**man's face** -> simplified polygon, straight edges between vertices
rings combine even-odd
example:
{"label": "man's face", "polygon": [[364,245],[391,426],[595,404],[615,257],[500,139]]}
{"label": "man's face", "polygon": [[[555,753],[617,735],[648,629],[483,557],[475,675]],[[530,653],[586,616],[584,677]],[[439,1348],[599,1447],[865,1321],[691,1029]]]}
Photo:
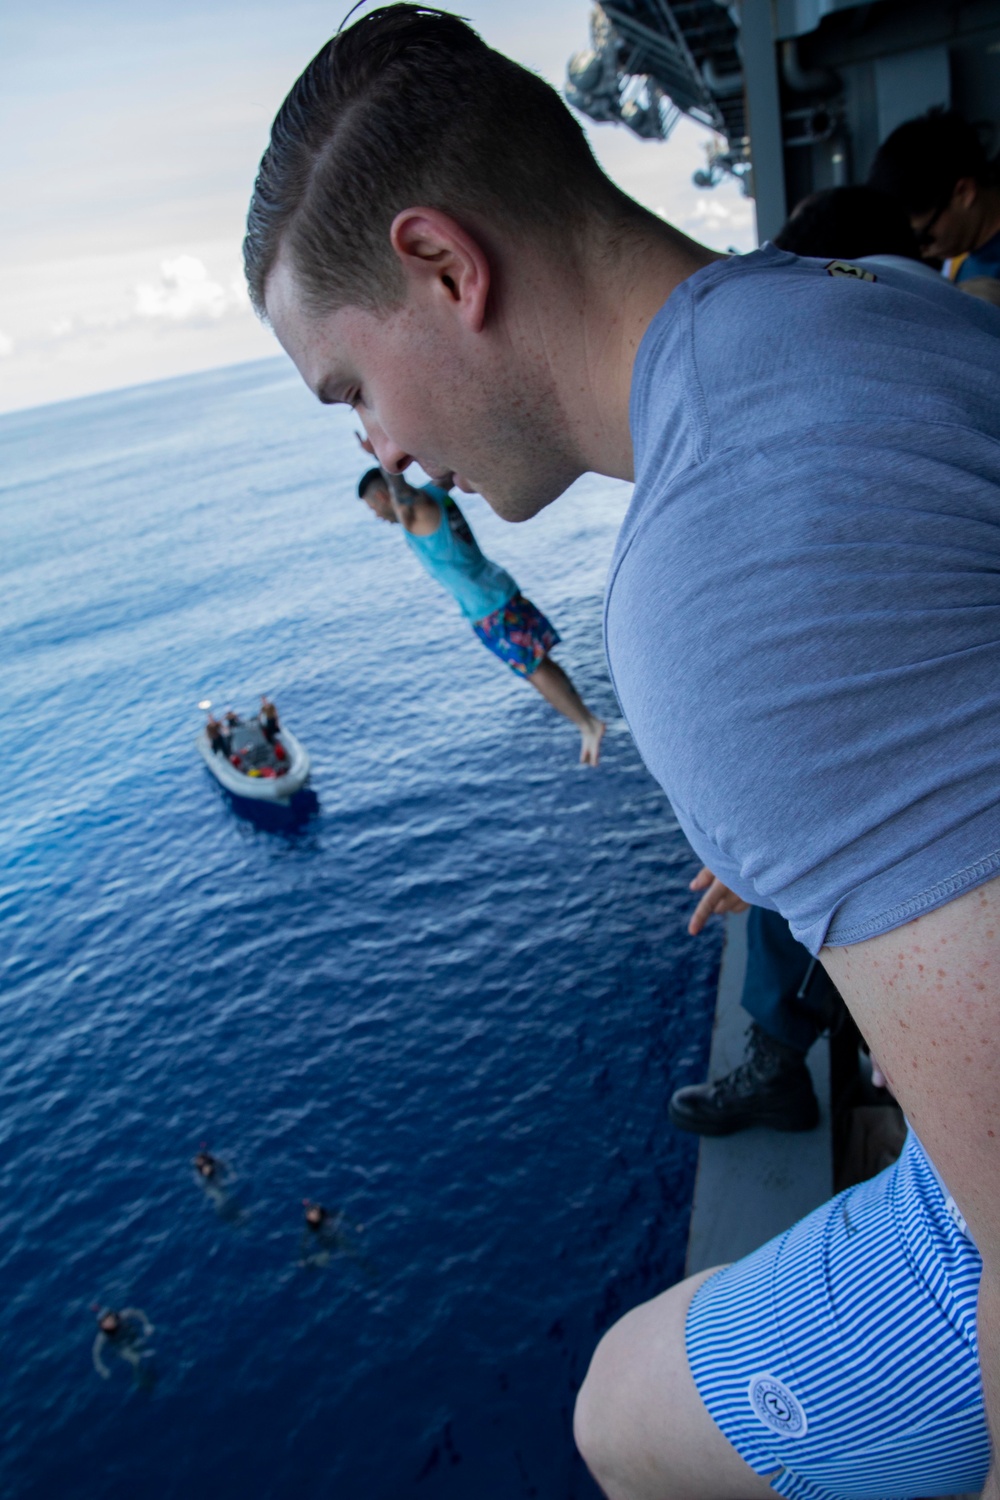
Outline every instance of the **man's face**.
{"label": "man's face", "polygon": [[373,483],[366,489],[363,499],[368,508],[381,520],[392,523],[398,523],[398,518],[393,508],[387,488]]}
{"label": "man's face", "polygon": [[266,307],[274,332],[311,390],[325,403],[347,403],[357,412],[383,469],[400,473],[416,460],[428,473],[456,472],[466,487],[479,491],[506,520],[526,520],[563,492],[582,470],[559,445],[563,422],[543,360],[524,353],[523,342],[506,339],[502,331],[473,334],[434,303],[410,296],[402,306],[379,315],[351,306],[316,317],[303,307],[290,265],[280,258],[266,286]]}
{"label": "man's face", "polygon": [[911,225],[916,233],[922,257],[931,260],[944,260],[964,253],[974,247],[979,224],[975,206],[978,195],[977,184],[970,179],[962,179],[956,185],[948,201],[932,210],[910,216]]}

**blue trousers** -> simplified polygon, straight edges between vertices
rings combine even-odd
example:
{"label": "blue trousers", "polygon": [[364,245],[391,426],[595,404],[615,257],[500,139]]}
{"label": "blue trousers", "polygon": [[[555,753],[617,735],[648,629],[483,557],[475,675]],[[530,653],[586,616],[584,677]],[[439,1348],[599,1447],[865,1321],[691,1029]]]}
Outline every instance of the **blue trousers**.
{"label": "blue trousers", "polygon": [[837,991],[820,963],[814,964],[808,950],[793,937],[787,921],[776,912],[752,906],[748,915],[746,975],[740,1003],[759,1026],[772,1037],[805,1055],[819,1035],[831,1025],[840,1003]]}

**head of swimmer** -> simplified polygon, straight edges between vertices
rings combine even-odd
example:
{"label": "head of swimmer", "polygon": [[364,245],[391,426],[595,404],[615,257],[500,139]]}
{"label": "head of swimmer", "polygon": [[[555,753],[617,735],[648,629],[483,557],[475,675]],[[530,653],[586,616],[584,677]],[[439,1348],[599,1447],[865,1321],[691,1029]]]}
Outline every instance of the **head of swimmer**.
{"label": "head of swimmer", "polygon": [[[526,520],[562,493],[591,463],[592,425],[567,419],[563,389],[581,385],[577,346],[565,342],[580,321],[585,268],[638,217],[649,218],[600,171],[578,123],[552,87],[488,46],[458,17],[422,6],[394,3],[367,14],[331,39],[298,79],[275,120],[249,209],[243,257],[251,298],[320,402],[349,405],[365,428],[381,467],[399,473],[416,461],[429,473],[455,472],[460,487],[479,491],[507,520]],[[390,521],[384,498],[377,513]]]}
{"label": "head of swimmer", "polygon": [[104,1309],[100,1314],[98,1320],[99,1330],[109,1338],[115,1337],[121,1330],[122,1322],[120,1314],[113,1309]]}
{"label": "head of swimmer", "polygon": [[358,487],[359,496],[379,519],[394,524],[398,524],[398,518],[392,504],[387,481],[379,468],[372,468],[363,475]]}
{"label": "head of swimmer", "polygon": [[314,1230],[319,1230],[328,1219],[328,1211],[320,1204],[305,1200],[305,1220],[308,1227]]}

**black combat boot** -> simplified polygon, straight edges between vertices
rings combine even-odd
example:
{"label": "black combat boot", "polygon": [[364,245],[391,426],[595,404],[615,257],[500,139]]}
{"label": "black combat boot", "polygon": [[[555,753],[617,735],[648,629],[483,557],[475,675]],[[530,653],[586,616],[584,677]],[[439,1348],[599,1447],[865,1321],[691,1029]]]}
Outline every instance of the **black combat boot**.
{"label": "black combat boot", "polygon": [[806,1131],[818,1125],[819,1108],[809,1072],[801,1053],[751,1024],[746,1061],[730,1073],[712,1083],[681,1088],[670,1099],[668,1108],[671,1121],[680,1129],[704,1135],[721,1136],[757,1125],[788,1131]]}

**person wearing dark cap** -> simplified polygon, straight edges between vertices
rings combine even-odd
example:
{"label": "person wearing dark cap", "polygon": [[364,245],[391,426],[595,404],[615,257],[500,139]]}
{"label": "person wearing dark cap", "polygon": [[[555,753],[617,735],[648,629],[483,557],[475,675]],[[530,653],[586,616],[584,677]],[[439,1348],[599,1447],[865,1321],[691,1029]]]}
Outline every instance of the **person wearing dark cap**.
{"label": "person wearing dark cap", "polygon": [[439,476],[441,482],[415,489],[398,474],[388,474],[373,466],[360,478],[357,494],[381,520],[401,526],[405,540],[429,575],[450,593],[482,643],[519,676],[530,682],[557,711],[576,725],[581,737],[580,764],[597,766],[606,725],[588,709],[567,674],[549,655],[561,637],[543,613],[521,593],[510,573],[484,556],[463,514],[449,492],[454,476],[450,474]]}
{"label": "person wearing dark cap", "polygon": [[924,259],[945,261],[948,277],[967,291],[971,281],[1000,279],[1000,188],[995,164],[989,160],[978,130],[955,112],[936,108],[899,126],[878,149],[869,176],[869,185],[896,197],[905,207]]}

